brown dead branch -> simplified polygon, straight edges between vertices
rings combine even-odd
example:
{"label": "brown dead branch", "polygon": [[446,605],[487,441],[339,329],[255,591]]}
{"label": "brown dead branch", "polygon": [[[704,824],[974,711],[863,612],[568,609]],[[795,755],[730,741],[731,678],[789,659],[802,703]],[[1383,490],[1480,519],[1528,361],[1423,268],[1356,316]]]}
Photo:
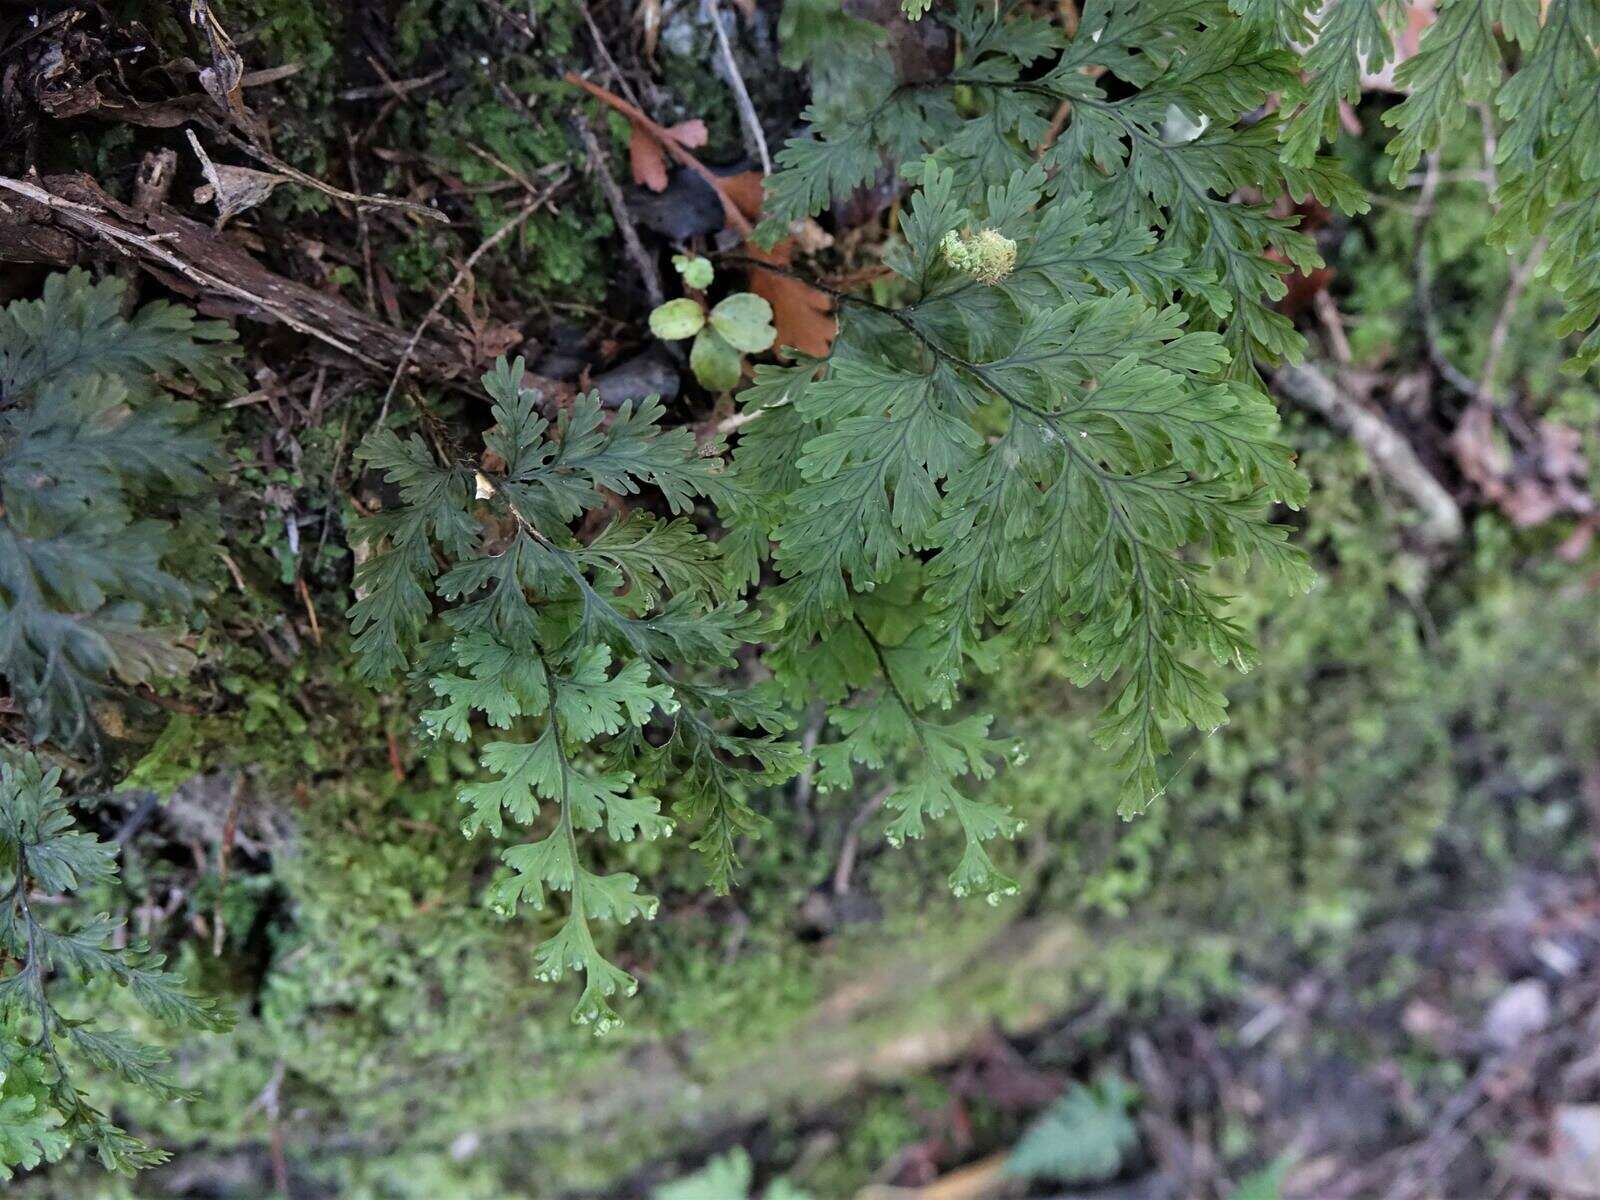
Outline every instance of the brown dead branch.
{"label": "brown dead branch", "polygon": [[645,251],[633,222],[620,188],[611,172],[594,133],[587,120],[580,113],[574,121],[586,152],[590,172],[599,184],[616,223],[628,256],[641,278],[652,307],[660,306],[665,298],[659,273],[655,263]]}
{"label": "brown dead branch", "polygon": [[64,267],[78,263],[90,249],[107,247],[129,259],[210,315],[251,319],[284,325],[375,371],[387,374],[403,362],[428,378],[447,379],[458,373],[462,359],[449,346],[423,339],[408,348],[408,335],[343,300],[272,272],[226,236],[163,205],[143,212],[115,200],[86,175],[62,175],[27,181],[0,177],[0,260]]}
{"label": "brown dead branch", "polygon": [[1358,403],[1312,365],[1304,364],[1281,367],[1272,378],[1274,391],[1321,415],[1331,424],[1350,435],[1364,451],[1375,469],[1402,491],[1414,504],[1423,518],[1417,530],[1419,538],[1431,547],[1442,547],[1460,540],[1464,530],[1462,515],[1455,500],[1421,462],[1411,445],[1383,418]]}

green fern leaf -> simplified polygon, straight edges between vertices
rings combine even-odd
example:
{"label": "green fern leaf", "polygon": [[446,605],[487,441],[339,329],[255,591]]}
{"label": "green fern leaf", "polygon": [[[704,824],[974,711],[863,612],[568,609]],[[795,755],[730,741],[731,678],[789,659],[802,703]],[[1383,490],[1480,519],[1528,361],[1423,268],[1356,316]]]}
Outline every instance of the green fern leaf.
{"label": "green fern leaf", "polygon": [[120,315],[121,280],[92,283],[85,271],[50,277],[40,300],[14,302],[0,311],[0,667],[36,741],[53,740],[78,751],[96,746],[102,736],[97,708],[123,685],[184,673],[194,662],[175,627],[194,601],[193,588],[177,571],[178,532],[215,463],[215,443],[191,404],[172,401],[156,386],[155,373],[186,373],[206,388],[218,388],[232,378],[223,343],[233,335],[223,325],[194,322],[192,312],[162,303],[147,305],[126,322]]}
{"label": "green fern leaf", "polygon": [[[495,458],[478,464],[440,463],[419,437],[403,444],[391,431],[375,432],[361,453],[397,489],[399,504],[367,519],[359,529],[369,548],[351,615],[373,677],[416,664],[420,681],[439,702],[421,713],[424,729],[463,742],[486,726],[506,733],[480,747],[487,779],[463,787],[464,832],[504,836],[508,823],[545,829],[544,835],[504,851],[507,873],[491,888],[490,903],[509,915],[522,901],[541,908],[552,890],[567,895],[568,914],[557,933],[536,950],[542,974],[554,980],[575,969],[586,977],[574,1017],[603,1033],[618,1021],[611,998],[635,985],[597,946],[593,925],[650,916],[656,907],[631,874],[591,870],[583,845],[600,830],[611,843],[666,837],[674,828],[654,790],[670,785],[679,814],[699,828],[713,883],[725,888],[734,872],[734,838],[759,826],[749,793],[797,771],[799,759],[775,740],[789,723],[779,709],[699,674],[731,666],[737,648],[761,637],[765,628],[741,602],[732,601],[718,550],[689,518],[698,497],[724,500],[733,494],[719,456],[698,448],[689,429],[661,429],[662,406],[654,400],[607,413],[596,395],[585,396],[549,423],[519,361],[499,363],[483,380],[497,422],[484,441]],[[672,520],[637,507],[581,538],[571,525],[615,497],[648,497],[677,516]]]}
{"label": "green fern leaf", "polygon": [[30,753],[16,762],[0,761],[0,872],[9,882],[0,899],[0,957],[12,964],[10,974],[0,975],[0,1178],[13,1166],[30,1167],[59,1157],[69,1143],[88,1146],[108,1169],[127,1172],[158,1164],[167,1157],[130,1136],[89,1103],[73,1081],[73,1062],[78,1059],[164,1100],[190,1099],[195,1094],[170,1080],[165,1052],[136,1040],[125,1031],[96,1028],[91,1021],[68,1017],[57,1008],[50,984],[61,973],[82,980],[104,978],[124,987],[156,1021],[204,1031],[225,1032],[235,1017],[212,999],[196,996],[142,940],[114,949],[120,924],[101,914],[64,933],[42,922],[36,892],[68,894],[110,879],[117,869],[113,850],[90,835],[76,830],[55,769],[48,770]]}

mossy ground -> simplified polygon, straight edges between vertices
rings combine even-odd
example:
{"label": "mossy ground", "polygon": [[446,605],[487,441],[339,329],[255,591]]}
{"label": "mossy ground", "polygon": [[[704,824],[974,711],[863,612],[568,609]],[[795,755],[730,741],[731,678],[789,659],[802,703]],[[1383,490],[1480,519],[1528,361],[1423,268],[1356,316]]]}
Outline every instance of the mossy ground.
{"label": "mossy ground", "polygon": [[[253,793],[283,808],[283,841],[238,856],[220,895],[214,873],[135,853],[120,904],[149,899],[180,878],[193,885],[176,919],[212,921],[220,902],[230,934],[220,960],[201,938],[189,942],[184,968],[233,997],[247,1015],[234,1037],[184,1050],[184,1073],[206,1098],[191,1107],[131,1106],[129,1119],[188,1155],[262,1154],[274,1124],[258,1100],[277,1074],[280,1131],[308,1185],[351,1196],[514,1196],[531,1154],[549,1178],[590,1189],[728,1128],[760,1120],[780,1164],[823,1109],[860,1114],[844,1144],[798,1181],[841,1196],[871,1172],[925,1104],[913,1085],[877,1084],[931,1069],[989,1022],[1024,1033],[1061,1012],[1095,1004],[1101,1024],[1220,999],[1290,963],[1338,963],[1370,923],[1406,905],[1441,902],[1469,878],[1475,890],[1517,863],[1574,859],[1584,815],[1559,800],[1599,723],[1600,661],[1551,641],[1548,630],[1593,621],[1595,598],[1539,564],[1535,543],[1506,538],[1492,560],[1462,565],[1423,588],[1358,457],[1328,434],[1306,427],[1299,436],[1320,496],[1304,533],[1321,559],[1324,584],[1308,599],[1260,601],[1264,665],[1233,689],[1230,726],[1181,748],[1166,796],[1131,824],[1100,819],[1090,698],[1066,685],[1051,654],[990,687],[1004,720],[1038,749],[996,785],[1033,828],[1014,850],[1024,895],[999,908],[958,904],[939,887],[939,842],[892,854],[869,844],[850,884],[864,918],[821,932],[803,915],[807,895],[826,888],[854,797],[820,798],[809,843],[784,797],[772,797],[776,834],[750,848],[747,889],[727,901],[705,898],[694,862],[666,855],[646,865],[664,883],[664,916],[628,939],[626,960],[646,986],[623,1031],[601,1042],[563,1021],[561,998],[534,984],[527,948],[539,935],[537,914],[505,923],[475,901],[496,848],[458,836],[454,784],[474,769],[465,752],[418,757],[395,703],[342,676],[338,635],[285,671],[246,642],[221,655],[225,714],[178,715],[132,776],[141,786],[168,787],[205,761],[248,771]],[[87,1195],[101,1183],[56,1171],[38,1194]],[[1526,790],[1514,806],[1501,793],[1507,772]],[[400,774],[383,748],[389,731],[400,739]]]}

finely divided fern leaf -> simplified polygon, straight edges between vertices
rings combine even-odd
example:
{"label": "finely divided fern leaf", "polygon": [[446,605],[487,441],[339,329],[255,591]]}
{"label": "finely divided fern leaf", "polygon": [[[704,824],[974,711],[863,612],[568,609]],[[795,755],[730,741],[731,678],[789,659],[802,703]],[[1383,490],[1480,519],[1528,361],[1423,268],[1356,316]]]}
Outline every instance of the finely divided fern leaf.
{"label": "finely divided fern leaf", "polygon": [[101,729],[96,710],[116,679],[128,684],[182,672],[192,659],[165,624],[188,609],[193,588],[175,569],[181,501],[200,491],[216,449],[192,404],[172,401],[156,386],[156,373],[187,373],[204,387],[220,387],[229,377],[222,343],[233,336],[222,324],[195,322],[190,311],[162,303],[148,304],[127,321],[120,316],[121,280],[93,283],[78,270],[48,279],[41,300],[15,302],[0,311],[0,668],[37,741],[53,740],[78,751],[93,746]]}
{"label": "finely divided fern leaf", "polygon": [[101,914],[64,933],[43,920],[41,897],[74,893],[110,879],[116,873],[115,850],[76,828],[55,769],[47,770],[33,754],[0,763],[0,962],[10,963],[10,972],[0,973],[0,1178],[8,1177],[7,1168],[59,1157],[70,1142],[88,1147],[108,1170],[129,1172],[164,1162],[167,1154],[143,1145],[90,1103],[74,1081],[74,1063],[84,1062],[131,1085],[171,1101],[193,1096],[169,1077],[166,1053],[121,1031],[99,1028],[90,1020],[61,1013],[51,983],[61,975],[78,980],[105,979],[126,988],[150,1016],[163,1023],[212,1032],[231,1029],[234,1016],[211,999],[195,995],[141,940],[118,947],[121,924]]}
{"label": "finely divided fern leaf", "polygon": [[1116,1075],[1108,1076],[1091,1088],[1074,1083],[1055,1104],[1031,1124],[1007,1158],[1006,1174],[1026,1179],[1070,1183],[1100,1182],[1114,1177],[1138,1139],[1137,1128],[1127,1111],[1133,1099],[1131,1088]]}
{"label": "finely divided fern leaf", "polygon": [[[1275,410],[1259,388],[1233,377],[1224,336],[1196,329],[1140,259],[1162,253],[1147,230],[1125,237],[1093,218],[1087,197],[1046,198],[1047,179],[1037,165],[963,199],[957,171],[929,164],[903,223],[905,251],[891,259],[909,298],[897,309],[846,302],[836,345],[821,374],[786,402],[808,431],[798,442],[798,483],[773,526],[786,640],[826,646],[831,657],[861,664],[844,682],[834,719],[841,740],[824,749],[823,784],[848,782],[847,762],[876,766],[902,752],[916,763],[890,801],[894,836],[918,836],[927,816],[953,815],[967,840],[956,888],[1003,893],[1011,882],[989,870],[981,843],[1015,824],[956,788],[960,778],[984,779],[1003,749],[989,742],[983,720],[933,721],[927,712],[953,703],[957,678],[1003,649],[1063,634],[1082,665],[1081,678],[1117,681],[1100,734],[1125,763],[1124,807],[1136,811],[1160,790],[1156,768],[1172,724],[1209,728],[1223,721],[1223,699],[1189,654],[1245,667],[1254,654],[1206,582],[1194,549],[1261,562],[1301,587],[1310,581],[1303,558],[1263,516],[1270,504],[1300,505],[1306,490],[1276,432]],[[939,249],[949,231],[970,226],[990,229],[1021,246],[1010,275],[977,285],[942,260]],[[885,586],[901,588],[924,619],[908,637],[873,628],[860,599]],[[792,424],[754,422],[735,459],[761,453],[766,436],[793,439]],[[795,645],[795,666],[808,665],[808,649]]]}
{"label": "finely divided fern leaf", "polygon": [[[713,886],[727,888],[737,865],[737,837],[760,826],[750,795],[796,771],[799,756],[778,739],[789,721],[774,702],[720,679],[740,646],[761,638],[765,627],[741,601],[731,600],[717,550],[691,520],[697,497],[726,498],[729,487],[714,447],[702,453],[689,429],[662,429],[659,401],[607,411],[591,393],[549,419],[540,394],[523,386],[524,362],[518,358],[483,376],[495,422],[477,463],[445,461],[419,437],[376,431],[359,452],[395,489],[398,502],[365,520],[356,533],[371,550],[358,573],[352,617],[365,670],[375,679],[409,666],[433,700],[421,721],[434,737],[478,738],[486,778],[463,787],[464,831],[501,837],[511,822],[532,837],[502,854],[507,870],[489,900],[507,915],[521,902],[539,910],[561,892],[566,916],[535,952],[543,978],[581,971],[586,983],[573,1017],[603,1033],[618,1021],[610,997],[635,985],[596,945],[595,925],[651,917],[657,905],[632,874],[594,869],[596,834],[613,843],[665,837],[675,830],[657,793],[668,792],[678,816],[697,830]],[[666,508],[668,516],[629,504],[632,497]]]}
{"label": "finely divided fern leaf", "polygon": [[[1494,239],[1509,249],[1527,245],[1542,235],[1548,242],[1542,268],[1569,305],[1562,333],[1585,333],[1571,364],[1579,370],[1600,360],[1600,193],[1600,8],[1587,0],[1439,0],[1434,21],[1423,31],[1415,53],[1396,68],[1393,82],[1406,98],[1383,115],[1395,132],[1389,145],[1391,181],[1401,185],[1423,157],[1433,153],[1479,109],[1495,136]],[[1283,126],[1284,159],[1302,168],[1312,165],[1318,142],[1336,131],[1339,102],[1356,100],[1363,72],[1374,73],[1393,61],[1397,28],[1407,17],[1407,6],[1382,0],[1334,0],[1320,13],[1320,27],[1304,56],[1306,83],[1297,91],[1295,112]]]}

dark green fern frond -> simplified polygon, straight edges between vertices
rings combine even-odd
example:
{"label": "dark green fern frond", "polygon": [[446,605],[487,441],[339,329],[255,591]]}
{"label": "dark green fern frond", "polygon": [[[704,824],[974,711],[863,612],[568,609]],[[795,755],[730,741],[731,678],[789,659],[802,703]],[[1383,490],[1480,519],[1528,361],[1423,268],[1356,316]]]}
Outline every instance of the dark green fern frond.
{"label": "dark green fern frond", "polygon": [[[1494,239],[1509,250],[1527,247],[1542,235],[1547,241],[1543,268],[1569,305],[1562,333],[1583,334],[1571,364],[1579,370],[1600,360],[1600,203],[1596,199],[1600,168],[1600,8],[1588,0],[1441,0],[1413,55],[1397,67],[1393,81],[1406,97],[1383,116],[1395,132],[1388,146],[1391,181],[1400,185],[1426,155],[1433,154],[1481,108],[1495,138]],[[1363,71],[1375,72],[1393,60],[1395,30],[1406,18],[1407,6],[1382,0],[1334,0],[1320,16],[1320,30],[1304,56],[1307,79],[1294,114],[1284,126],[1284,159],[1301,166],[1311,165],[1319,141],[1334,134],[1339,102],[1356,100]]]}
{"label": "dark green fern frond", "polygon": [[214,461],[215,444],[192,403],[171,400],[157,383],[157,373],[186,373],[207,388],[227,379],[226,325],[195,322],[190,311],[162,303],[147,305],[127,322],[120,317],[121,280],[92,283],[85,272],[51,277],[40,300],[15,302],[0,311],[0,669],[36,740],[53,740],[77,750],[91,746],[99,730],[96,708],[115,686],[183,672],[192,660],[171,628],[192,602],[192,587],[173,568],[180,503],[198,494]]}

